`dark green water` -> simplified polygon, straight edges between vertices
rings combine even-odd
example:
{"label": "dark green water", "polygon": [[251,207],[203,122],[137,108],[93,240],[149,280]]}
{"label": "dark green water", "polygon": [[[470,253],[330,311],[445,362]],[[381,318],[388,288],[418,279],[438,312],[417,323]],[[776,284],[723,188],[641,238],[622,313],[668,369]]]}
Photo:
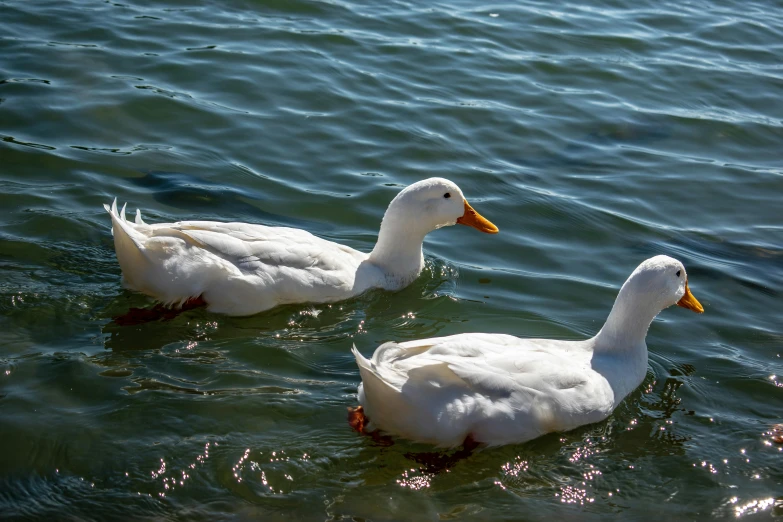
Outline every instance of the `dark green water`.
{"label": "dark green water", "polygon": [[[783,517],[783,448],[764,434],[783,418],[783,211],[783,10],[779,2],[633,2],[629,0],[484,4],[457,0],[440,3],[245,0],[132,2],[0,0],[0,517],[75,520],[351,520],[548,520],[770,518]],[[675,307],[663,312],[649,331],[650,368],[644,384],[605,422],[515,446],[484,450],[433,477],[405,454],[429,449],[402,442],[384,448],[351,432],[344,419],[360,377],[348,350],[353,342],[367,355],[381,342],[476,331],[578,339],[599,329],[622,282],[640,261],[661,252],[679,258],[688,268],[691,288],[707,310],[700,316]],[[457,181],[475,207],[502,229],[496,237],[457,227],[436,231],[427,238],[428,268],[414,285],[396,294],[377,292],[335,306],[290,306],[249,318],[228,318],[195,310],[170,321],[120,327],[111,318],[149,301],[122,289],[104,204],[116,196],[151,222],[198,218],[296,226],[369,252],[385,207],[401,186],[432,175]]]}

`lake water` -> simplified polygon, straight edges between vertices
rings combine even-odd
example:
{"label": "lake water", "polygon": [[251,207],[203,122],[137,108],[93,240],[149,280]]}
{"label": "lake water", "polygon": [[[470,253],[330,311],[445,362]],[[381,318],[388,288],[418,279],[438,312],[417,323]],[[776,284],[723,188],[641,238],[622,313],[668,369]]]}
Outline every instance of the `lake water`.
{"label": "lake water", "polygon": [[[633,519],[665,516],[673,520],[783,517],[783,449],[767,432],[783,418],[783,210],[783,11],[779,2],[582,0],[578,2],[417,2],[276,0],[50,1],[1,0],[0,9],[0,513],[3,519],[136,520],[602,520],[609,515]],[[357,369],[349,351],[353,342],[367,356],[382,342],[477,331],[581,340],[599,330],[622,283],[643,258],[671,254],[687,266],[692,291],[705,307],[703,316],[675,307],[665,310],[650,328],[648,378],[605,422],[523,444],[481,451],[435,475],[408,456],[430,448],[401,441],[383,447],[349,430],[345,409],[356,404]],[[427,269],[413,285],[398,293],[375,292],[337,305],[289,306],[248,318],[230,318],[196,310],[169,320],[122,327],[111,321],[131,307],[152,306],[145,297],[123,290],[104,204],[117,197],[152,222],[197,218],[295,226],[366,251],[372,248],[385,207],[402,186],[433,175],[457,181],[475,208],[502,229],[495,237],[462,226],[438,230],[426,239]]]}

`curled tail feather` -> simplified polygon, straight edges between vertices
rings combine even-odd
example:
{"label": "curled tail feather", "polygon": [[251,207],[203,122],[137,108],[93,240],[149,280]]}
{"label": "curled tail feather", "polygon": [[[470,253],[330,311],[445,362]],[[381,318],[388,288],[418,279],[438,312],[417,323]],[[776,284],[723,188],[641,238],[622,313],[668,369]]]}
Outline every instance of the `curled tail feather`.
{"label": "curled tail feather", "polygon": [[[112,234],[115,238],[115,246],[119,257],[120,253],[120,246],[118,243],[118,238],[123,247],[128,245],[124,244],[128,242],[132,244],[135,249],[141,253],[144,248],[140,241],[140,237],[131,224],[127,221],[125,212],[127,203],[121,209],[118,213],[116,197],[111,206],[104,204],[104,208],[110,215],[112,219]],[[140,214],[137,210],[137,224],[140,219]]]}
{"label": "curled tail feather", "polygon": [[114,237],[115,250],[127,286],[139,289],[144,287],[145,276],[141,275],[151,267],[144,245],[145,235],[135,229],[141,220],[140,214],[137,210],[136,219],[136,225],[128,221],[125,214],[126,205],[123,205],[122,209],[118,211],[116,197],[111,206],[103,205],[112,218],[112,233]]}
{"label": "curled tail feather", "polygon": [[[359,403],[363,406],[363,411],[372,423],[374,418],[389,419],[397,415],[404,415],[409,406],[402,396],[401,391],[385,379],[377,370],[372,361],[366,358],[353,346],[352,351],[360,371],[362,382],[359,387],[358,392]],[[374,430],[376,424],[369,426]]]}

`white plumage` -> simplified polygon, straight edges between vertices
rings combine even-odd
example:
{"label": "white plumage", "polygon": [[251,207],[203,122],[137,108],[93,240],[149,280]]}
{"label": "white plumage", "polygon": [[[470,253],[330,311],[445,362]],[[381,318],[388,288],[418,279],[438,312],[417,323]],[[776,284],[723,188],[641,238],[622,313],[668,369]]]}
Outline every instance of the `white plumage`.
{"label": "white plumage", "polygon": [[115,200],[111,207],[103,205],[111,216],[115,248],[127,288],[144,293],[168,305],[179,306],[190,298],[203,297],[211,311],[234,315],[250,315],[281,304],[309,302],[320,303],[337,301],[355,296],[373,288],[396,290],[408,285],[418,276],[423,267],[422,243],[426,234],[432,230],[459,222],[489,233],[497,233],[497,228],[470,208],[456,184],[442,178],[430,178],[406,187],[392,201],[384,216],[376,246],[370,255],[320,238],[303,230],[243,223],[227,223],[207,221],[187,221],[147,225],[137,210],[135,222],[127,221],[124,207],[118,212]]}
{"label": "white plumage", "polygon": [[382,344],[369,361],[353,348],[362,379],[358,392],[359,401],[369,422],[368,430],[376,429],[412,440],[448,447],[458,446],[469,436],[477,442],[493,445],[523,442],[553,431],[563,431],[605,419],[623,399],[643,381],[647,368],[646,333],[654,317],[663,309],[675,303],[701,313],[703,308],[689,291],[685,269],[679,261],[666,256],[657,256],[643,262],[623,285],[605,325],[595,337],[582,341],[525,339],[499,334],[471,333],[399,343]]}

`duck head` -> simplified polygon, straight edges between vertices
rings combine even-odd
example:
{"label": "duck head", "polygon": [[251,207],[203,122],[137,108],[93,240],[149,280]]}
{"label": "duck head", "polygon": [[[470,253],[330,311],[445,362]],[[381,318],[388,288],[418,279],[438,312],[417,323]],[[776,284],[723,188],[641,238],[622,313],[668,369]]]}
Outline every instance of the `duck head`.
{"label": "duck head", "polygon": [[439,228],[456,224],[466,225],[485,233],[495,234],[499,231],[496,226],[473,209],[465,198],[461,190],[455,183],[443,178],[431,178],[414,183],[402,190],[391,203],[384,217],[384,222],[391,220],[406,224],[410,230],[422,231],[426,233]]}
{"label": "duck head", "polygon": [[395,285],[401,285],[410,281],[417,276],[423,267],[422,245],[425,235],[436,229],[457,224],[469,226],[486,233],[494,234],[498,232],[498,228],[469,205],[461,190],[454,182],[441,178],[430,178],[410,185],[401,191],[392,201],[383,217],[376,245],[370,256],[370,261],[381,268]]}
{"label": "duck head", "polygon": [[639,265],[623,286],[621,293],[631,294],[636,299],[645,302],[652,309],[662,310],[674,304],[691,310],[697,313],[703,313],[704,309],[689,289],[687,272],[681,262],[669,256],[659,255],[646,260]]}
{"label": "duck head", "polygon": [[665,255],[659,255],[646,260],[637,267],[623,285],[616,299],[611,312],[604,326],[597,336],[596,351],[614,351],[631,349],[644,343],[648,328],[655,317],[664,309],[675,304],[691,310],[700,314],[705,310],[689,289],[687,272],[680,261]]}

